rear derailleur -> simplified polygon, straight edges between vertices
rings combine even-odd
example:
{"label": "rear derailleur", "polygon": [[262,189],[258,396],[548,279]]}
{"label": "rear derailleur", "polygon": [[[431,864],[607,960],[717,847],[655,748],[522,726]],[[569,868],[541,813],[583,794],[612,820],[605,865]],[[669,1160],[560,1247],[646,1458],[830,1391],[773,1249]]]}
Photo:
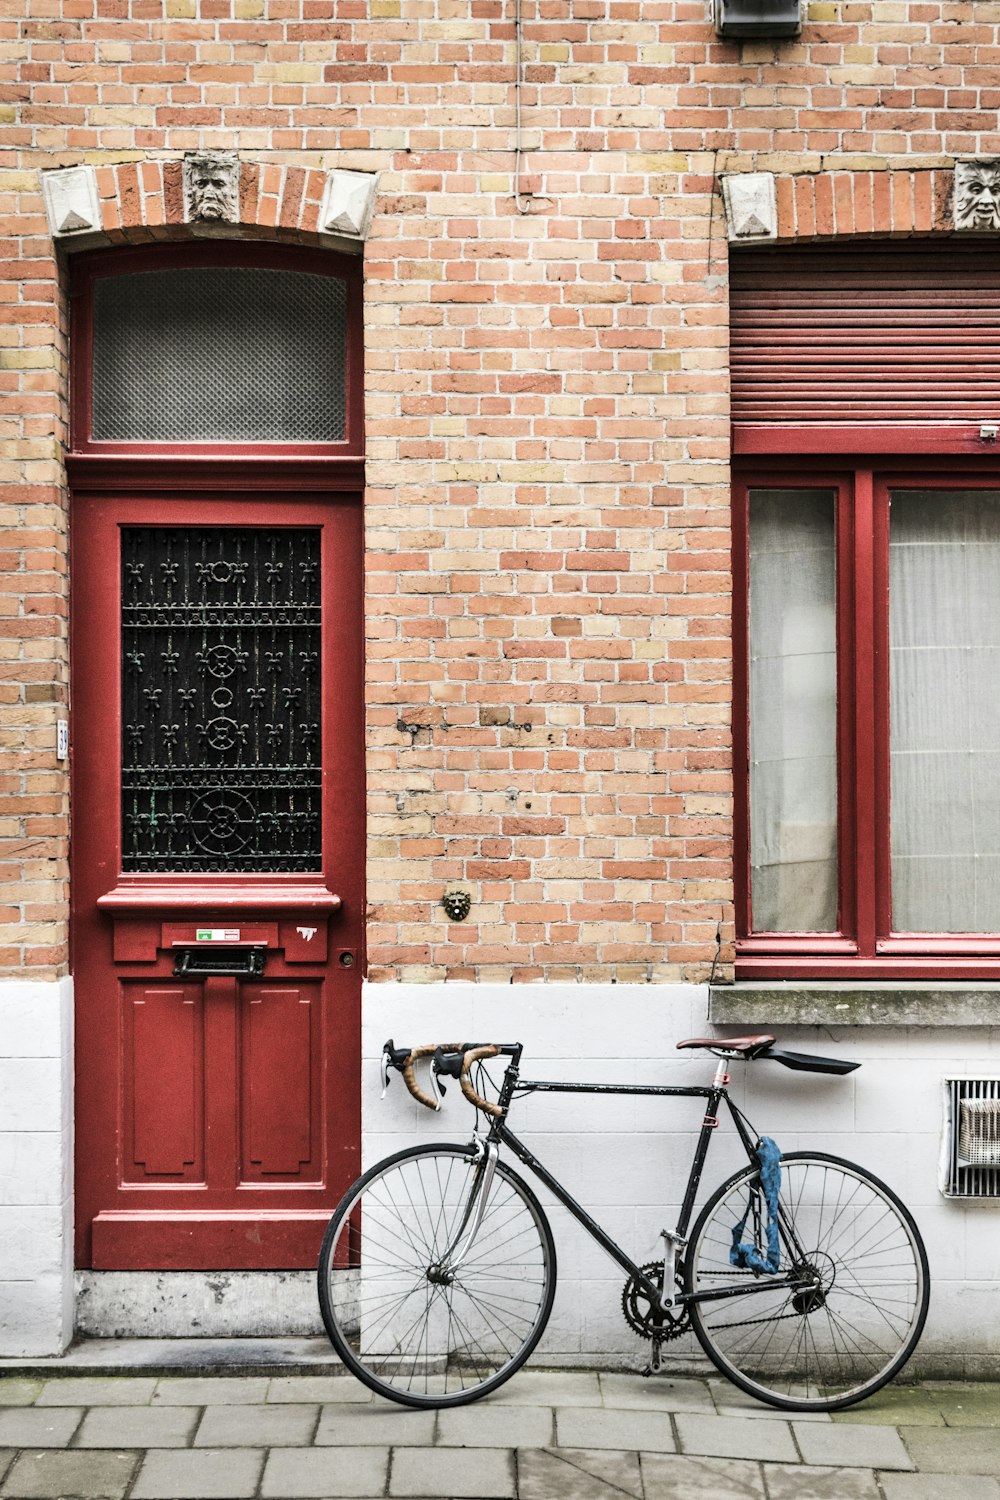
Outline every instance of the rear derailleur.
{"label": "rear derailleur", "polygon": [[[652,1341],[650,1362],[643,1372],[645,1376],[660,1373],[663,1367],[662,1344],[679,1337],[690,1329],[690,1317],[683,1304],[678,1310],[659,1308],[653,1301],[648,1292],[635,1277],[630,1277],[625,1283],[622,1294],[622,1312],[627,1323],[640,1337]],[[663,1288],[664,1261],[643,1264],[641,1271],[655,1286]],[[677,1291],[683,1290],[679,1272],[674,1279]]]}

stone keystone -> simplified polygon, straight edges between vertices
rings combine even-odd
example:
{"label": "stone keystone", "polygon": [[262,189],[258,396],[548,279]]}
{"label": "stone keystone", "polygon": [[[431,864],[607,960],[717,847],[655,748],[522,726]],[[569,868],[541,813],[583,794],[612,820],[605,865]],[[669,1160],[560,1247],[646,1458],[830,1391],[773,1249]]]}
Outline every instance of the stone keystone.
{"label": "stone keystone", "polygon": [[345,235],[362,240],[367,239],[375,205],[378,175],[344,170],[335,170],[328,173],[320,214],[319,225],[322,232]]}
{"label": "stone keystone", "polygon": [[202,151],[188,153],[183,160],[185,222],[237,223],[239,219],[239,159],[235,152]]}
{"label": "stone keystone", "polygon": [[75,236],[102,232],[102,224],[95,169],[89,166],[81,166],[62,170],[42,172],[41,180],[49,226],[53,238],[62,240]]}
{"label": "stone keystone", "polygon": [[729,241],[741,243],[772,241],[777,239],[777,216],[776,193],[774,176],[768,172],[726,176],[722,182]]}
{"label": "stone keystone", "polygon": [[954,172],[954,226],[957,231],[1000,232],[1000,158],[987,158],[977,160],[956,161]]}

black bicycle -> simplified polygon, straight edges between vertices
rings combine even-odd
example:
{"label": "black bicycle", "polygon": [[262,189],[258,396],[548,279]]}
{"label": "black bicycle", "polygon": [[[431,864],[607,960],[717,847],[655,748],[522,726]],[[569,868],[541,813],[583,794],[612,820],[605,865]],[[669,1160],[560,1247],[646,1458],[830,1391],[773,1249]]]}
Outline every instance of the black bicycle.
{"label": "black bicycle", "polygon": [[[465,1144],[425,1144],[397,1152],[366,1171],[341,1200],[326,1230],[319,1265],[319,1299],[326,1331],[345,1365],[372,1391],[411,1407],[446,1407],[470,1402],[496,1389],[524,1364],[540,1340],[553,1306],[557,1255],[547,1217],[532,1189],[498,1155],[504,1146],[533,1173],[626,1273],[621,1309],[632,1330],[652,1343],[648,1374],[663,1368],[663,1345],[691,1329],[714,1365],[740,1388],[767,1404],[791,1411],[831,1411],[862,1401],[896,1376],[914,1351],[925,1321],[930,1293],[926,1252],[912,1216],[895,1194],[867,1170],[824,1152],[780,1154],[773,1142],[759,1136],[728,1095],[728,1060],[771,1060],[798,1071],[843,1075],[860,1064],[790,1052],[763,1035],[731,1039],[690,1039],[679,1049],[706,1049],[720,1059],[711,1084],[701,1087],[536,1081],[520,1078],[521,1043],[384,1048],[383,1083],[397,1070],[420,1103],[439,1109],[445,1078],[453,1078],[490,1125]],[[644,1265],[635,1263],[510,1130],[506,1118],[515,1098],[535,1092],[705,1098],[706,1104],[677,1226],[662,1231],[664,1258]],[[689,1232],[706,1155],[724,1101],[750,1161],[711,1194]],[[508,1059],[501,1084],[495,1087],[482,1065],[494,1056]],[[429,1058],[432,1096],[419,1087],[413,1067]]]}

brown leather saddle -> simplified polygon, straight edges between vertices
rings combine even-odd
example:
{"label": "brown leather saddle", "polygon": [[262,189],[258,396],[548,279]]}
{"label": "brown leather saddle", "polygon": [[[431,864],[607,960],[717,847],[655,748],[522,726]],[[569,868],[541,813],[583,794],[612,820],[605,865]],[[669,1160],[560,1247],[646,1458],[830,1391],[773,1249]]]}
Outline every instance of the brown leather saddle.
{"label": "brown leather saddle", "polygon": [[760,1034],[735,1038],[723,1037],[686,1039],[676,1044],[678,1050],[701,1048],[738,1054],[746,1058],[751,1058],[768,1049],[776,1040],[773,1035]]}
{"label": "brown leather saddle", "polygon": [[843,1075],[855,1070],[861,1064],[845,1059],[835,1059],[794,1052],[776,1047],[774,1035],[756,1034],[751,1036],[735,1037],[694,1038],[681,1041],[676,1044],[678,1050],[693,1049],[706,1049],[725,1056],[738,1056],[746,1060],[763,1057],[796,1071]]}

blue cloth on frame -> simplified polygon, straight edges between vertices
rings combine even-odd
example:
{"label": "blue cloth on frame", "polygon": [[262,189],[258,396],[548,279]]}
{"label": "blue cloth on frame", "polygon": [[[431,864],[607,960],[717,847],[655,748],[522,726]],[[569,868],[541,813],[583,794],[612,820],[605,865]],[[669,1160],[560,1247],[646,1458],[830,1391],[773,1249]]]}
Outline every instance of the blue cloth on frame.
{"label": "blue cloth on frame", "polygon": [[770,1137],[762,1137],[755,1150],[760,1164],[759,1179],[767,1209],[766,1233],[767,1253],[763,1256],[755,1243],[741,1242],[751,1205],[750,1200],[742,1218],[732,1231],[732,1243],[729,1259],[733,1266],[760,1272],[773,1273],[779,1269],[780,1249],[778,1222],[778,1201],[780,1189],[780,1173],[781,1151]]}

